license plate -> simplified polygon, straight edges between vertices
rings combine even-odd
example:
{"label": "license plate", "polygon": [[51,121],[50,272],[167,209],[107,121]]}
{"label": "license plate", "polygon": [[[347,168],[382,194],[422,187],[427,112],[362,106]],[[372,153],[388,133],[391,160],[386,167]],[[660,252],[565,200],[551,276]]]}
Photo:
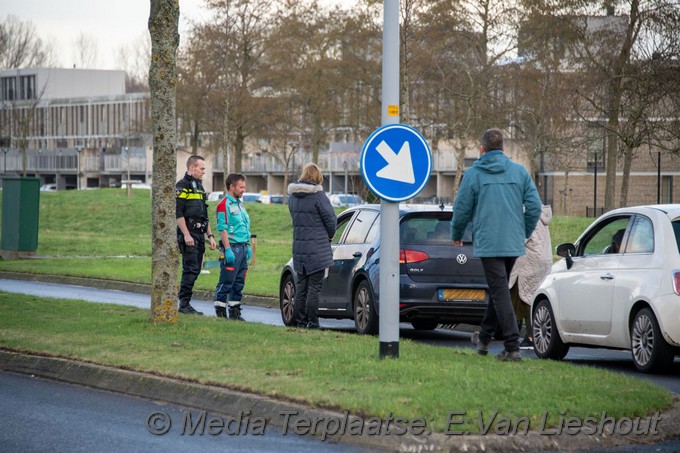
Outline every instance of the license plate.
{"label": "license plate", "polygon": [[443,301],[472,301],[481,302],[486,301],[486,290],[482,289],[439,289],[439,299]]}

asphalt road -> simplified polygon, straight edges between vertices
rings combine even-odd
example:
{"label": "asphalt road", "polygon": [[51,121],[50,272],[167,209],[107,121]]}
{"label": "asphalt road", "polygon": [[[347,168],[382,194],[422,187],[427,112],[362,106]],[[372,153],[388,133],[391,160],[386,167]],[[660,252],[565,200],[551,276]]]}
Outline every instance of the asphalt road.
{"label": "asphalt road", "polygon": [[[0,372],[0,450],[8,452],[143,452],[157,451],[185,453],[232,452],[367,452],[372,451],[347,444],[334,444],[309,436],[299,435],[289,432],[285,436],[280,429],[264,425],[255,418],[242,417],[240,426],[220,414],[206,413],[203,426],[199,423],[202,411],[183,407],[36,377]],[[171,421],[167,433],[161,434],[167,428],[167,420]],[[209,427],[208,420],[212,420],[213,428]]]}
{"label": "asphalt road", "polygon": [[[107,290],[78,286],[15,280],[0,279],[0,290],[10,292],[57,298],[78,299],[92,302],[121,304],[144,308],[150,308],[150,295],[112,290]],[[637,371],[628,351],[584,348],[571,348],[565,360],[579,365],[594,366],[628,374],[639,379],[645,379],[667,388],[676,394],[680,394],[680,360],[676,358],[673,369],[667,374],[644,374]],[[439,329],[432,331],[416,331],[408,324],[401,324],[400,337],[444,347],[472,347],[469,333],[455,330]],[[248,321],[283,326],[282,320],[278,309],[249,306],[243,306],[243,317]],[[353,321],[344,320],[320,319],[322,328],[351,332],[355,330]],[[194,300],[191,305],[208,316],[214,316],[214,309],[211,301]],[[503,349],[502,342],[493,342],[490,348],[490,353],[498,353]],[[521,351],[524,359],[537,359],[533,351]],[[376,342],[376,352],[378,347]]]}
{"label": "asphalt road", "polygon": [[[266,436],[243,435],[230,436],[223,432],[218,435],[180,435],[181,424],[189,409],[173,405],[52,381],[0,372],[0,415],[4,423],[0,425],[0,444],[8,451],[121,451],[147,451],[154,450],[181,451],[266,451],[365,451],[349,445],[337,445],[295,435],[284,436],[276,428],[268,426]],[[150,295],[69,285],[0,279],[0,290],[44,297],[76,299],[101,303],[111,303],[146,308],[150,307]],[[623,372],[639,379],[647,379],[680,395],[680,360],[676,359],[674,369],[666,375],[646,375],[636,371],[629,352],[582,348],[572,348],[566,360],[578,365],[595,366],[617,372]],[[417,331],[404,323],[399,336],[442,347],[472,347],[469,333],[457,330],[439,329],[432,331]],[[680,439],[657,444],[625,446],[599,450],[610,453],[661,453],[680,452]],[[278,309],[246,306],[243,313],[247,321],[283,326]],[[150,434],[146,424],[149,417],[158,412],[166,413],[173,421],[173,428],[161,437]],[[348,320],[331,320],[321,319],[322,328],[350,332],[354,331],[353,322]],[[215,316],[211,301],[193,301],[193,305],[208,316]],[[502,343],[494,342],[490,349],[493,354],[502,350]],[[532,351],[522,351],[524,359],[536,359]],[[189,414],[195,416],[199,412],[194,410]]]}

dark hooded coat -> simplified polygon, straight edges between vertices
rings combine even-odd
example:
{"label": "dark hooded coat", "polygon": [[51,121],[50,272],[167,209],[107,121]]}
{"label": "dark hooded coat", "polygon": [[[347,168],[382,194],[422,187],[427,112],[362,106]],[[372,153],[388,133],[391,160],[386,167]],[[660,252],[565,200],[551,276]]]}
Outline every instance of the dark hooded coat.
{"label": "dark hooded coat", "polygon": [[306,181],[298,181],[288,186],[288,204],[293,222],[293,265],[296,273],[311,274],[333,266],[331,243],[331,239],[335,233],[337,222],[336,216],[328,198],[324,192],[322,186]]}

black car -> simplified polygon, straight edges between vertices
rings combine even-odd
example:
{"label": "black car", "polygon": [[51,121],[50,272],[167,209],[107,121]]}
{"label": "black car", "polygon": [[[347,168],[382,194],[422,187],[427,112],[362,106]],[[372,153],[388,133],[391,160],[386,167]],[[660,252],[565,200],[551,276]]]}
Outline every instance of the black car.
{"label": "black car", "polygon": [[[462,247],[455,247],[450,238],[451,209],[429,205],[400,205],[400,304],[400,322],[410,322],[415,329],[431,330],[442,324],[480,324],[488,302],[488,288],[480,260],[473,257],[471,227],[466,232]],[[357,332],[361,334],[372,334],[378,331],[379,272],[380,240],[380,205],[360,205],[339,213],[337,230],[332,242],[334,264],[323,283],[319,306],[319,318],[354,319]],[[291,259],[281,273],[279,298],[283,323],[288,326],[293,324],[296,276]]]}

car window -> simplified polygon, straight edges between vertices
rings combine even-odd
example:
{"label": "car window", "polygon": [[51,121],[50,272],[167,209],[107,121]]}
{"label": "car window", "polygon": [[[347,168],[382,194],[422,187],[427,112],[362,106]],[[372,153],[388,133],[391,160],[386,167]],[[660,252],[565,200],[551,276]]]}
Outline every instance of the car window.
{"label": "car window", "polygon": [[332,239],[332,243],[336,244],[339,243],[350,221],[353,217],[353,215],[348,215],[339,218],[337,224],[335,233]]}
{"label": "car window", "polygon": [[[400,243],[407,244],[422,244],[426,245],[451,244],[450,222],[452,218],[444,216],[424,216],[422,217],[410,217],[404,220],[400,226]],[[472,224],[468,223],[463,238],[464,243],[472,243]]]}
{"label": "car window", "polygon": [[582,255],[597,255],[615,253],[621,253],[626,245],[622,242],[625,240],[625,232],[630,220],[630,216],[626,216],[607,220],[597,225],[595,230],[586,238],[582,248]]}
{"label": "car window", "polygon": [[349,244],[358,244],[365,243],[368,233],[375,220],[378,215],[378,212],[373,210],[361,210],[352,223],[345,239],[344,243]]}
{"label": "car window", "polygon": [[676,241],[676,245],[678,249],[678,253],[680,253],[680,220],[675,220],[673,221],[672,222],[672,229],[673,227],[674,234]]}
{"label": "car window", "polygon": [[377,215],[371,227],[365,240],[366,243],[371,243],[375,240],[379,233],[380,229],[380,217],[381,216]]}
{"label": "car window", "polygon": [[636,216],[635,220],[632,227],[629,240],[625,250],[626,253],[651,253],[654,249],[654,241],[653,226],[651,221],[649,218],[642,216]]}

